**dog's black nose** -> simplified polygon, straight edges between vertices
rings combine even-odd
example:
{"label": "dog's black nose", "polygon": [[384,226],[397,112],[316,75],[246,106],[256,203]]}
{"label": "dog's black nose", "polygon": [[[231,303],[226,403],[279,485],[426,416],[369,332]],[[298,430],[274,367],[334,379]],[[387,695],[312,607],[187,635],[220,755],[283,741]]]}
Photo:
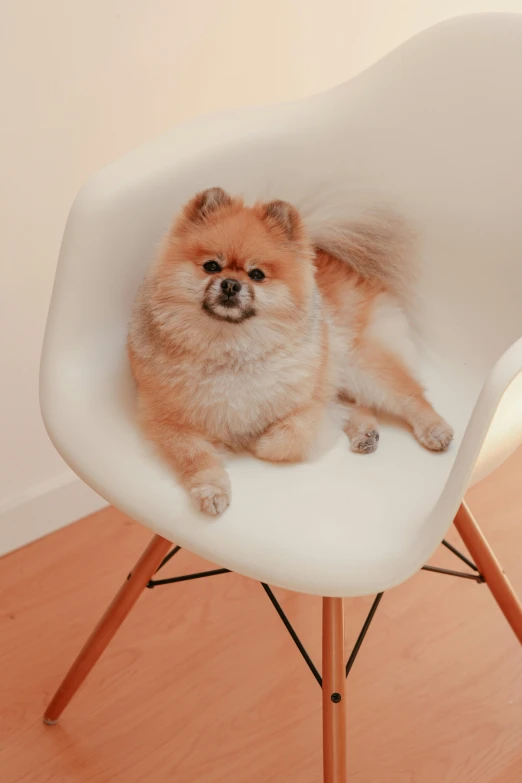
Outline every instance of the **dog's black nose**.
{"label": "dog's black nose", "polygon": [[238,280],[232,279],[224,279],[221,283],[221,290],[225,293],[227,297],[231,298],[241,290],[241,284]]}

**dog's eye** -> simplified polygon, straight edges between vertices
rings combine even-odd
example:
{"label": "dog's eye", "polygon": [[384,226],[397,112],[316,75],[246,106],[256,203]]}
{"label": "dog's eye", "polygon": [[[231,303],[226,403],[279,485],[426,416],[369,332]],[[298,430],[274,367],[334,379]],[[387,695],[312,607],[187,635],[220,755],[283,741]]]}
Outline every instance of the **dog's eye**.
{"label": "dog's eye", "polygon": [[265,278],[265,275],[262,270],[258,269],[253,269],[248,273],[250,278],[254,280],[259,281]]}
{"label": "dog's eye", "polygon": [[212,260],[207,262],[203,265],[203,267],[206,272],[210,274],[217,273],[221,271],[221,267],[216,261]]}

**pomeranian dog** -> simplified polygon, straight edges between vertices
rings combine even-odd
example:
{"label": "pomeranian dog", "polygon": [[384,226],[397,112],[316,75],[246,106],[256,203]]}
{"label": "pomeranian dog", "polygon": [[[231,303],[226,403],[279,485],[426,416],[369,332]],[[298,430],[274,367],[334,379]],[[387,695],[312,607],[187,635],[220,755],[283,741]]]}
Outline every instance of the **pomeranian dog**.
{"label": "pomeranian dog", "polygon": [[139,291],[134,309],[128,342],[130,361],[138,389],[140,417],[145,432],[157,445],[200,510],[216,516],[230,504],[231,488],[219,448],[224,446],[235,451],[248,451],[265,461],[301,462],[311,455],[327,405],[337,399],[347,407],[344,427],[353,451],[367,454],[376,450],[379,438],[375,411],[389,412],[406,420],[419,442],[435,452],[447,449],[454,435],[449,425],[433,410],[412,370],[412,345],[404,301],[408,285],[407,232],[399,217],[378,212],[363,222],[338,226],[316,226],[311,236],[295,206],[281,200],[249,206],[216,187],[197,194],[179,214]]}

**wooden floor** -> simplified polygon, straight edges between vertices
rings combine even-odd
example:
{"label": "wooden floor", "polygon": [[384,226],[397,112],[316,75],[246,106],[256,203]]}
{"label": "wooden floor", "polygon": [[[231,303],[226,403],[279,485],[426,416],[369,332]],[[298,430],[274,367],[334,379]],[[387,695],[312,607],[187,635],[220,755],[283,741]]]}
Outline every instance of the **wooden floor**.
{"label": "wooden floor", "polygon": [[[111,508],[4,558],[0,563],[0,780],[4,783],[253,783],[317,783],[321,780],[320,691],[258,583],[233,575],[148,590],[56,727],[43,726],[40,714],[69,664],[151,534]],[[349,769],[352,783],[522,783],[522,650],[484,585],[423,572],[386,595],[348,682]],[[469,503],[520,593],[522,589],[522,455],[520,451],[496,474],[470,493]],[[314,660],[320,662],[320,599],[276,591]],[[347,643],[354,641],[372,598],[346,601]],[[168,568],[170,574],[202,569],[202,561],[182,551]],[[441,550],[433,562],[456,565],[451,555]]]}

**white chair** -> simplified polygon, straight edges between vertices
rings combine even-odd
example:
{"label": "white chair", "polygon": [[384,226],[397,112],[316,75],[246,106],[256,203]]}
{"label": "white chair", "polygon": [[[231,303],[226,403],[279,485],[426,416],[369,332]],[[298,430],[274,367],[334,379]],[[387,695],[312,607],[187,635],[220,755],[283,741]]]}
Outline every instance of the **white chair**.
{"label": "white chair", "polygon": [[[41,368],[41,405],[46,426],[55,446],[76,473],[107,500],[155,532],[153,540],[79,656],[47,710],[44,720],[53,724],[175,542],[223,567],[265,583],[323,596],[323,635],[324,781],[342,783],[346,780],[345,739],[343,597],[378,594],[408,579],[427,562],[454,519],[478,569],[522,643],[522,608],[463,500],[467,488],[507,459],[522,437],[522,16],[491,14],[447,21],[413,38],[348,83],[303,101],[272,107],[229,111],[185,124],[103,169],[87,183],[74,203],[65,232],[48,321]],[[195,191],[215,184],[251,199],[279,197],[303,205],[326,187],[348,188],[354,194],[374,194],[391,201],[415,224],[419,233],[421,328],[425,356],[422,372],[431,400],[457,431],[451,451],[438,455],[424,451],[406,430],[384,424],[378,452],[365,458],[351,453],[342,435],[319,461],[285,468],[246,457],[229,459],[234,501],[221,518],[211,521],[194,511],[172,473],[143,438],[135,423],[135,392],[126,357],[125,342],[132,302],[145,268],[174,213]]]}

